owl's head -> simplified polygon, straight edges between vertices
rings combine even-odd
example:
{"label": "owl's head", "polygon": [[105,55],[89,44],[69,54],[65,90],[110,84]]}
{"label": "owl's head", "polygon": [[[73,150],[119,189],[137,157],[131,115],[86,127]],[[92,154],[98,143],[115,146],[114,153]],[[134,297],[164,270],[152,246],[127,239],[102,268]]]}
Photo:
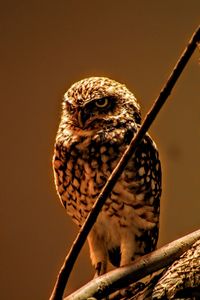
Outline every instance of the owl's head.
{"label": "owl's head", "polygon": [[62,116],[64,123],[73,128],[78,128],[86,130],[104,128],[107,126],[120,126],[120,122],[124,124],[128,120],[139,124],[141,120],[140,111],[140,107],[134,95],[127,89],[125,85],[105,77],[90,77],[74,83],[64,95],[63,106],[63,114]]}

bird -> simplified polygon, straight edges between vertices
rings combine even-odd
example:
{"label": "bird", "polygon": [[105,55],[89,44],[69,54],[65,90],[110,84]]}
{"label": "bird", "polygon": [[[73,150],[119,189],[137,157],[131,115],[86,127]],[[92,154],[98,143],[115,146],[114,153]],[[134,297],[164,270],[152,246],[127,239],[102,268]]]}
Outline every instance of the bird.
{"label": "bird", "polygon": [[[141,126],[141,111],[139,102],[134,95],[125,85],[107,77],[88,77],[73,84],[64,95],[62,103],[61,116],[55,142],[53,158],[53,170],[56,189],[61,202],[67,213],[77,225],[81,227],[102,189],[130,142]],[[131,263],[137,258],[154,250],[157,244],[159,229],[160,201],[161,193],[161,166],[158,149],[150,135],[147,132],[136,149],[115,185],[100,212],[94,225],[87,238],[89,247],[91,261],[95,271],[95,276],[100,276],[107,272],[109,263],[115,267],[127,265]]]}

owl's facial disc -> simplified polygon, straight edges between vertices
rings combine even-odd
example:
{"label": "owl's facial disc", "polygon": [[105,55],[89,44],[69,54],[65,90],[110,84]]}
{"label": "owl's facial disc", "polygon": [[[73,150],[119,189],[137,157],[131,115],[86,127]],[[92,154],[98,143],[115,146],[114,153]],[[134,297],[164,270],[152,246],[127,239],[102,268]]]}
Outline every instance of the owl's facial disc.
{"label": "owl's facial disc", "polygon": [[113,111],[113,110],[115,106],[115,99],[112,97],[101,97],[103,98],[95,99],[91,100],[87,102],[83,106],[79,108],[78,115],[78,122],[80,126],[80,127],[84,128],[91,124],[95,122],[102,121],[109,112],[109,111]]}

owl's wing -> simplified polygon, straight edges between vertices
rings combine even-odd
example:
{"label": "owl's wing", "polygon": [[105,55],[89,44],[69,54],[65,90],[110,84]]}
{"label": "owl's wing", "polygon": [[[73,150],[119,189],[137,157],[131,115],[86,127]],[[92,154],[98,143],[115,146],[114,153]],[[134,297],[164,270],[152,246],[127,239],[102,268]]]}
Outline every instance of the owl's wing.
{"label": "owl's wing", "polygon": [[160,201],[161,193],[161,184],[162,178],[161,169],[161,165],[158,152],[156,145],[148,133],[145,137],[137,148],[135,154],[132,159],[134,161],[135,181],[138,182],[138,187],[132,189],[130,184],[130,188],[135,194],[137,199],[141,199],[141,201],[137,201],[135,208],[135,210],[142,219],[146,221],[151,222],[155,224],[152,228],[148,228],[141,230],[139,234],[135,237],[138,248],[138,255],[142,255],[150,252],[154,250],[156,246],[158,238],[159,228]]}

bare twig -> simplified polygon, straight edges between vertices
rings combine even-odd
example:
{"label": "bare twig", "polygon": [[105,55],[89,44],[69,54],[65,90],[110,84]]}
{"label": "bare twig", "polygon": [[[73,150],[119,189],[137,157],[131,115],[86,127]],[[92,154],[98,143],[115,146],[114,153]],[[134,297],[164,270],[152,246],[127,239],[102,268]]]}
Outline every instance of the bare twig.
{"label": "bare twig", "polygon": [[181,56],[169,78],[166,84],[162,90],[159,96],[156,100],[148,114],[146,116],[142,125],[140,129],[132,140],[129,146],[124,153],[122,157],[106,183],[94,204],[92,209],[88,215],[73,244],[62,266],[52,293],[50,300],[61,300],[65,289],[65,287],[72,269],[80,251],[92,227],[95,222],[100,211],[110,193],[129,160],[135,152],[136,148],[153,122],[161,108],[167,99],[171,92],[175,84],[182,72],[187,63],[194,51],[196,47],[197,42],[200,41],[200,26],[193,35],[188,45]]}
{"label": "bare twig", "polygon": [[115,291],[128,286],[128,285],[138,281],[146,276],[167,266],[168,266],[182,255],[186,251],[190,248],[193,243],[200,239],[200,229],[194,232],[176,240],[164,246],[163,247],[140,258],[130,265],[119,268],[107,273],[106,274],[91,281],[87,284],[75,292],[64,299],[65,300],[76,300],[87,299],[93,297],[99,299],[103,298],[107,296]]}

